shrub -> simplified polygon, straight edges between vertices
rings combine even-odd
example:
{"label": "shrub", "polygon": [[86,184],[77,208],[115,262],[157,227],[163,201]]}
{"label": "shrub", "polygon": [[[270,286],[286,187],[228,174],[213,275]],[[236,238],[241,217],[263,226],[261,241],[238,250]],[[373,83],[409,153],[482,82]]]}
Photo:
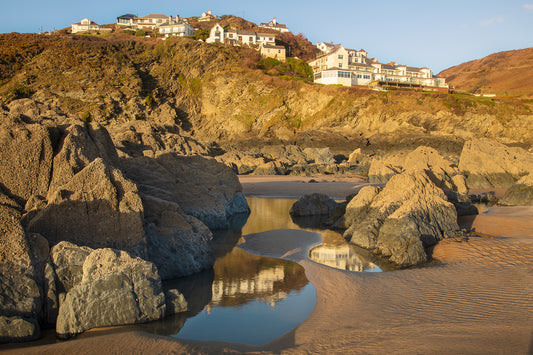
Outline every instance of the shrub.
{"label": "shrub", "polygon": [[144,30],[140,29],[135,32],[135,36],[138,36],[143,37],[147,35],[147,32]]}
{"label": "shrub", "polygon": [[145,99],[145,103],[147,107],[152,107],[153,101],[153,97],[149,92],[147,95],[146,93]]}

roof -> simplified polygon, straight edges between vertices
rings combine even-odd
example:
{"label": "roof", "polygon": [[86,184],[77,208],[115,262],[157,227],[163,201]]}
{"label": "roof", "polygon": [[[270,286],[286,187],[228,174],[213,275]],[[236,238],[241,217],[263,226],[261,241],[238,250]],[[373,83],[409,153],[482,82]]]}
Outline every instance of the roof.
{"label": "roof", "polygon": [[126,14],[124,15],[123,15],[119,17],[116,18],[118,19],[133,19],[137,18],[137,16],[132,14]]}
{"label": "roof", "polygon": [[407,67],[407,71],[412,72],[421,72],[421,69],[423,68],[411,67]]}
{"label": "roof", "polygon": [[176,21],[168,22],[168,21],[160,25],[159,27],[173,26],[180,25],[184,25],[188,22],[183,21],[179,20],[181,21]]}
{"label": "roof", "polygon": [[278,23],[274,24],[271,22],[269,23],[261,23],[260,25],[261,27],[265,27],[282,28],[287,29],[287,26],[284,24],[280,24]]}
{"label": "roof", "polygon": [[237,30],[236,33],[240,35],[252,35],[256,36],[256,32],[252,31],[241,30]]}
{"label": "roof", "polygon": [[259,36],[272,37],[276,35],[272,33],[271,33],[257,33],[257,36]]}
{"label": "roof", "polygon": [[168,19],[169,17],[169,16],[161,14],[151,14],[141,17],[143,19],[151,18],[162,19]]}
{"label": "roof", "polygon": [[281,49],[284,49],[285,51],[285,47],[280,45],[263,45],[263,48]]}
{"label": "roof", "polygon": [[[87,26],[87,23],[82,23],[83,20],[79,22],[72,25]],[[100,25],[93,21],[90,21],[90,26],[98,26]]]}

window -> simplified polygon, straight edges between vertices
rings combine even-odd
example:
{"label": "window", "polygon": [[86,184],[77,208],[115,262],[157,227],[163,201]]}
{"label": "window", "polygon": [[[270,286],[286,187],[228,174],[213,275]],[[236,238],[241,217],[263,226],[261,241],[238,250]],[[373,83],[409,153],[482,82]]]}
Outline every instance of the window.
{"label": "window", "polygon": [[343,71],[339,71],[338,74],[339,77],[348,78],[350,78],[350,72]]}
{"label": "window", "polygon": [[363,75],[359,74],[358,73],[357,78],[361,79],[363,77],[361,76]]}
{"label": "window", "polygon": [[241,43],[242,41],[242,36],[238,36],[238,39]]}
{"label": "window", "polygon": [[338,59],[341,60],[343,59],[343,55],[338,55]]}
{"label": "window", "polygon": [[339,63],[338,67],[341,68],[342,68],[342,63]]}
{"label": "window", "polygon": [[228,34],[229,39],[230,38],[233,38],[233,34],[229,33],[231,34]]}
{"label": "window", "polygon": [[278,50],[278,53],[281,54],[281,50]]}
{"label": "window", "polygon": [[371,76],[369,75],[364,75],[364,79],[371,79]]}

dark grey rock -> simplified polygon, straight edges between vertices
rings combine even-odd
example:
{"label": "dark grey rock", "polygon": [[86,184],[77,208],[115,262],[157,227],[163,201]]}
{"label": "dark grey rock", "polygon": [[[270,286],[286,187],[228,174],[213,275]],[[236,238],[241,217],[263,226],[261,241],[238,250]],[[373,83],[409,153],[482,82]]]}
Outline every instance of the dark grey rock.
{"label": "dark grey rock", "polygon": [[304,196],[294,203],[290,210],[290,214],[297,217],[302,216],[325,215],[329,215],[334,212],[338,205],[335,201],[325,194],[315,193],[313,194]]}

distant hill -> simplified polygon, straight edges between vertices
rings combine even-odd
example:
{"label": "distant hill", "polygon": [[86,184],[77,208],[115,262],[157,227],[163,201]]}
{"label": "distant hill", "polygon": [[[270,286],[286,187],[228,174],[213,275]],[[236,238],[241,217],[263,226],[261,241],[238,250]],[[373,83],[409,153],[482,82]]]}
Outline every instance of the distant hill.
{"label": "distant hill", "polygon": [[439,76],[446,78],[448,84],[452,85],[458,90],[463,90],[469,92],[484,93],[488,94],[492,93],[500,95],[521,97],[526,98],[533,98],[533,47],[531,48],[495,53],[480,59],[468,62],[452,67],[441,72]]}

